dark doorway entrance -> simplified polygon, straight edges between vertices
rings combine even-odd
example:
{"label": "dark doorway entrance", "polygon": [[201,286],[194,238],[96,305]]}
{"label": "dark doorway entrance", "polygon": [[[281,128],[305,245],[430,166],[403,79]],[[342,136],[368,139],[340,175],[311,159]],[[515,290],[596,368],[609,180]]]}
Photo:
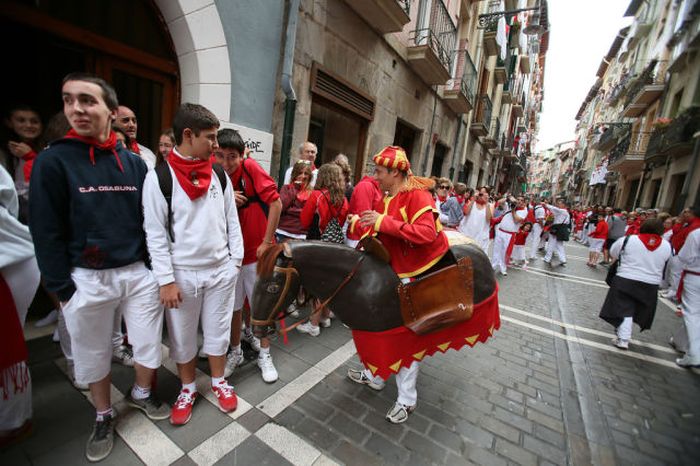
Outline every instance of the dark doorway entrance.
{"label": "dark doorway entrance", "polygon": [[402,147],[405,151],[411,163],[414,163],[413,155],[414,151],[414,146],[417,138],[416,138],[418,131],[401,120],[397,119],[393,144],[394,145]]}
{"label": "dark doorway entrance", "polygon": [[444,145],[438,142],[436,144],[432,163],[431,174],[433,176],[442,176],[442,171],[448,148]]}

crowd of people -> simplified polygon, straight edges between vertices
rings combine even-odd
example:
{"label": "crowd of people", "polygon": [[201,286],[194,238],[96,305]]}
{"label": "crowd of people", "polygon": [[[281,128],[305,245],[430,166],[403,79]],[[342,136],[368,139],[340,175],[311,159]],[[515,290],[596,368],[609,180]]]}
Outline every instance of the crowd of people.
{"label": "crowd of people", "polygon": [[[687,208],[678,219],[651,211],[623,213],[618,209],[569,207],[566,201],[496,193],[487,185],[472,189],[444,178],[413,177],[407,155],[400,147],[388,146],[373,157],[373,165],[355,185],[347,158],[341,153],[331,162],[316,167],[317,147],[310,141],[299,144],[296,162],[287,170],[281,188],[249,153],[238,131],[220,128],[219,119],[203,106],[183,103],[153,151],[138,142],[138,119],[131,109],[120,104],[112,87],[100,78],[78,72],[67,76],[62,83],[63,110],[44,127],[38,113],[26,105],[13,107],[4,121],[10,132],[0,170],[0,297],[13,306],[2,306],[2,402],[0,406],[0,434],[5,442],[25,435],[31,418],[31,384],[22,332],[27,309],[40,285],[53,300],[59,322],[57,334],[75,387],[90,391],[96,411],[96,422],[85,449],[89,461],[103,460],[112,450],[115,417],[110,398],[112,361],[135,367],[135,381],[125,400],[153,420],[169,419],[174,426],[188,423],[199,394],[195,385],[196,358],[208,359],[212,390],[225,413],[237,409],[237,396],[227,380],[244,361],[242,341],[256,352],[262,380],[273,384],[278,378],[269,338],[253,336],[249,318],[258,261],[274,243],[316,239],[356,247],[365,236],[378,237],[390,253],[390,265],[404,283],[412,280],[438,262],[446,252],[450,235],[464,234],[490,256],[493,270],[506,277],[509,267],[527,268],[541,249],[550,267],[556,253],[560,267],[567,264],[565,245],[571,235],[590,246],[589,266],[597,267],[602,252],[604,266],[624,254],[601,315],[617,327],[616,347],[627,348],[634,319],[643,329],[650,327],[659,284],[666,288],[666,296],[682,301],[687,347],[680,366],[700,365],[700,252],[700,211]],[[162,362],[161,343],[164,326],[182,387],[172,407],[160,402],[152,389],[155,372]],[[398,399],[385,416],[391,423],[405,422],[416,407],[418,362],[397,372]],[[332,309],[325,309],[297,327],[298,332],[314,337],[331,325]],[[365,370],[349,370],[348,378],[378,391],[385,383]]]}

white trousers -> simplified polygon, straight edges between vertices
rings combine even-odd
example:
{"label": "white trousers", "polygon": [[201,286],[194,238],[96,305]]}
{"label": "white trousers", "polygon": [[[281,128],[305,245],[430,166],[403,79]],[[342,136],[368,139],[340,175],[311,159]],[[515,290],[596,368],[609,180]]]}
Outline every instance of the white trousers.
{"label": "white trousers", "polygon": [[669,285],[667,290],[671,290],[675,293],[677,291],[683,267],[677,255],[673,255],[669,260],[667,265],[666,272],[666,279]]}
{"label": "white trousers", "polygon": [[75,268],[70,275],[77,289],[70,300],[63,304],[62,309],[70,338],[74,362],[76,382],[87,384],[96,382],[107,376],[111,369],[112,351],[112,337],[115,312],[121,311],[129,331],[135,362],[147,368],[156,369],[161,365],[161,344],[163,320],[163,311],[159,299],[159,287],[151,271],[141,262],[122,267],[102,270]]}
{"label": "white trousers", "polygon": [[528,237],[527,241],[529,245],[529,258],[533,260],[536,256],[537,250],[539,247],[541,239],[542,227],[539,223],[534,223],[531,231]]}
{"label": "white trousers", "polygon": [[[0,391],[0,431],[12,430],[21,427],[26,421],[32,417],[32,384],[28,368],[25,361],[21,361],[0,372],[3,382]],[[10,289],[18,315],[20,326],[24,326],[28,308],[32,301],[40,282],[40,275],[36,260],[35,257],[1,268],[0,273]]]}
{"label": "white trousers", "polygon": [[[395,377],[398,393],[397,402],[407,406],[415,406],[417,402],[417,391],[416,387],[419,370],[420,365],[418,361],[414,361],[408,368],[402,367],[398,372]],[[377,384],[383,384],[384,380],[379,377],[374,376],[367,368],[364,371],[365,376]]]}
{"label": "white trousers", "polygon": [[618,339],[627,341],[631,339],[633,327],[633,317],[625,317],[620,325],[617,327],[616,332]]}
{"label": "white trousers", "polygon": [[688,338],[688,345],[687,356],[696,364],[700,364],[700,276],[694,275],[686,274],[684,278],[682,298],[682,302],[683,318],[687,332]]}
{"label": "white trousers", "polygon": [[192,360],[197,355],[197,332],[200,320],[204,339],[202,350],[207,355],[218,356],[226,354],[230,341],[230,332],[234,301],[234,291],[239,269],[229,260],[221,265],[202,270],[174,270],[175,282],[180,290],[182,301],[178,308],[166,309],[166,319],[171,346],[170,356],[176,363],[183,364]]}
{"label": "white trousers", "polygon": [[497,228],[495,235],[493,247],[491,264],[494,269],[500,269],[501,272],[506,272],[507,268],[505,258],[508,246],[511,240],[512,235]]}
{"label": "white trousers", "polygon": [[548,241],[546,247],[546,253],[544,259],[546,262],[550,262],[555,251],[561,263],[566,262],[566,256],[564,242],[556,239],[556,236],[550,233]]}
{"label": "white trousers", "polygon": [[235,284],[234,303],[233,309],[237,311],[243,308],[246,296],[248,298],[248,302],[251,309],[251,316],[252,314],[252,299],[255,283],[257,278],[256,274],[257,268],[257,262],[248,264],[242,266]]}

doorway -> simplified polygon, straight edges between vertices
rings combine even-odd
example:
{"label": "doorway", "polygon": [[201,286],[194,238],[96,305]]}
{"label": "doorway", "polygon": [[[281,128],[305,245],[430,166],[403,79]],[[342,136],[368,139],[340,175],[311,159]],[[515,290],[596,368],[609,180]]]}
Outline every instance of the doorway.
{"label": "doorway", "polygon": [[346,113],[322,104],[319,99],[313,99],[312,104],[308,135],[308,140],[317,145],[318,152],[316,165],[332,162],[339,153],[347,156],[355,178],[361,175],[361,169],[358,155],[361,151],[361,145],[365,133],[363,121]]}
{"label": "doorway", "polygon": [[435,146],[434,154],[432,164],[431,172],[431,176],[441,177],[444,163],[448,149],[444,144],[438,142]]}
{"label": "doorway", "polygon": [[412,164],[414,163],[413,154],[418,131],[414,128],[401,120],[397,118],[393,145],[403,148],[406,153],[409,160]]}
{"label": "doorway", "polygon": [[[0,38],[5,45],[5,61],[22,70],[22,73],[5,73],[6,88],[12,90],[0,96],[0,106],[4,110],[15,103],[24,103],[35,107],[44,121],[62,109],[60,90],[63,77],[70,72],[89,72],[103,78],[115,87],[120,104],[131,106],[139,120],[138,141],[152,148],[157,147],[157,140],[161,130],[171,125],[174,112],[179,100],[177,59],[167,29],[162,25],[160,14],[151,2],[136,0],[108,0],[97,2],[88,0],[31,2],[18,0],[4,2],[0,14]],[[6,44],[22,44],[13,47]]]}

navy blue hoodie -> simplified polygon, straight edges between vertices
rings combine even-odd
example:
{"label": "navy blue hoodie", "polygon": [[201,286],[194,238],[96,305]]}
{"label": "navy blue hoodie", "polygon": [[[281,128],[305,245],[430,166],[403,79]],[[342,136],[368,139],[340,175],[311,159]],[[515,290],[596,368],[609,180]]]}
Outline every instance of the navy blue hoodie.
{"label": "navy blue hoodie", "polygon": [[76,289],[71,277],[71,268],[109,269],[129,265],[145,259],[146,253],[141,199],[144,180],[147,172],[146,164],[136,155],[126,150],[121,143],[117,143],[116,153],[94,147],[94,163],[90,156],[90,145],[77,139],[64,138],[54,142],[38,155],[33,168],[30,186],[30,229],[34,242],[37,260],[47,289],[56,293],[60,301],[68,301]]}

